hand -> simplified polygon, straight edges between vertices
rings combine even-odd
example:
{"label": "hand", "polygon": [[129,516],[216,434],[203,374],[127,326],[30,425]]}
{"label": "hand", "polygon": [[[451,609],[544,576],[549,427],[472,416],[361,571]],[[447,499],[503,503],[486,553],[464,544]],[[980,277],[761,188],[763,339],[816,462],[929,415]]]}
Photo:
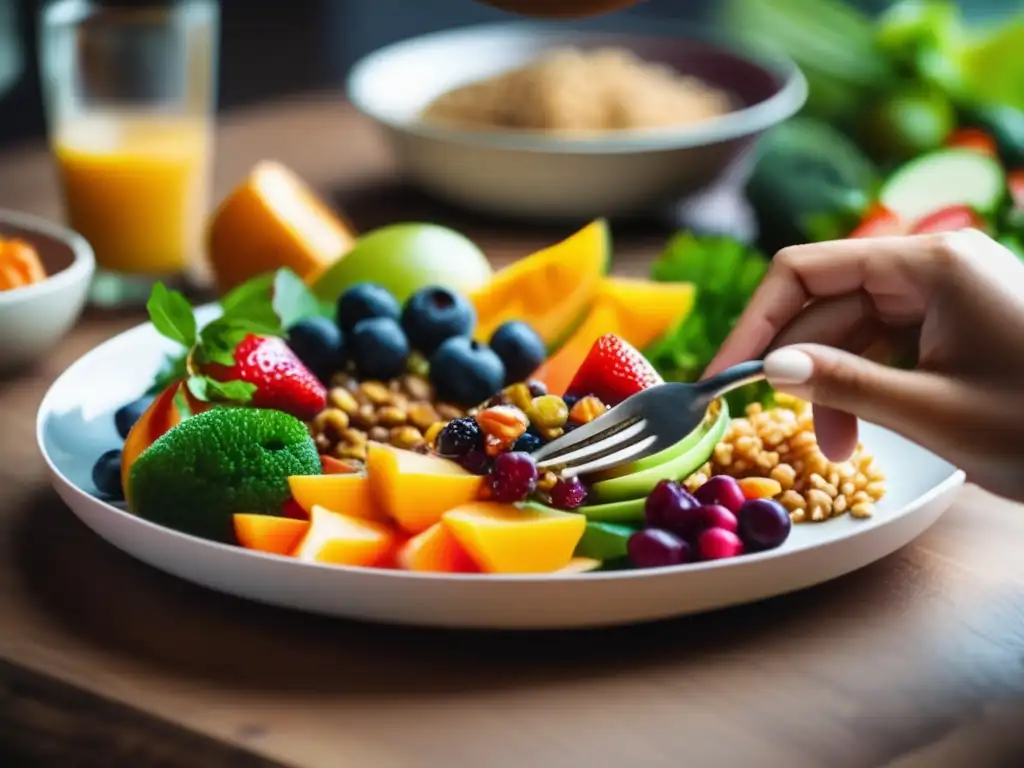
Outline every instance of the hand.
{"label": "hand", "polygon": [[[1009,250],[975,229],[935,235],[846,240],[786,248],[778,253],[752,300],[704,375],[764,354],[768,381],[777,389],[815,404],[815,427],[822,452],[834,461],[847,459],[857,444],[857,416],[905,436],[964,469],[971,480],[997,493],[1024,501],[1024,266]],[[909,342],[918,356],[915,370],[903,370],[878,362],[895,351],[906,350]]]}

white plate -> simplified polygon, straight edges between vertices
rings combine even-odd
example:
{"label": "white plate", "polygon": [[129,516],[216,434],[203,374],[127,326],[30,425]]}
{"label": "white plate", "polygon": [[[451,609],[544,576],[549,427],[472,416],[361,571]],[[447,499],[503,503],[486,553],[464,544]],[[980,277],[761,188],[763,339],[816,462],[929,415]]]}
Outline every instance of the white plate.
{"label": "white plate", "polygon": [[[84,523],[116,547],[150,565],[209,588],[261,602],[341,617],[417,625],[487,628],[565,628],[623,624],[683,615],[749,602],[801,589],[841,576],[888,555],[918,537],[947,509],[964,480],[964,473],[920,447],[874,425],[864,425],[864,442],[877,456],[889,479],[889,493],[872,520],[861,521],[845,516],[827,523],[798,525],[782,549],[727,561],[651,570],[558,576],[542,575],[506,576],[417,574],[387,570],[312,565],[198,539],[146,522],[92,496],[91,467],[101,452],[120,445],[111,414],[144,391],[171,346],[147,323],[108,341],[84,356],[58,378],[40,405],[36,437],[58,493]],[[214,310],[202,308],[199,321],[208,321]]]}

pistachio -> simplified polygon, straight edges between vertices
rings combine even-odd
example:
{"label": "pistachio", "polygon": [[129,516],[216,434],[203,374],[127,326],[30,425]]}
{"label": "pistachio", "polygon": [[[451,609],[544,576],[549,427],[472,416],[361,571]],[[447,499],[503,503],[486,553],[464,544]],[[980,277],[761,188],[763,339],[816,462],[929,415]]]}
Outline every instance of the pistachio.
{"label": "pistachio", "polygon": [[392,405],[381,407],[377,412],[377,423],[382,426],[387,427],[403,426],[407,420],[407,415],[405,411]]}
{"label": "pistachio", "polygon": [[423,442],[423,435],[419,430],[411,426],[399,426],[391,429],[389,437],[392,445],[401,448],[410,449]]}

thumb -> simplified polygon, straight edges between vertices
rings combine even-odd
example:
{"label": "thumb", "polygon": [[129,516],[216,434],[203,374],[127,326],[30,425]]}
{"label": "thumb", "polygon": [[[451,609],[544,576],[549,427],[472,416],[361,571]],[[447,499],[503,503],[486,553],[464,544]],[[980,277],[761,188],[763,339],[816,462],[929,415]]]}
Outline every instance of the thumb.
{"label": "thumb", "polygon": [[935,451],[970,418],[963,405],[974,400],[962,384],[952,379],[921,371],[910,371],[889,367],[841,350],[821,345],[802,344],[780,348],[764,358],[765,373],[769,383],[778,390],[815,404],[816,431],[822,451],[831,458],[848,457],[856,443],[856,417],[894,431]]}

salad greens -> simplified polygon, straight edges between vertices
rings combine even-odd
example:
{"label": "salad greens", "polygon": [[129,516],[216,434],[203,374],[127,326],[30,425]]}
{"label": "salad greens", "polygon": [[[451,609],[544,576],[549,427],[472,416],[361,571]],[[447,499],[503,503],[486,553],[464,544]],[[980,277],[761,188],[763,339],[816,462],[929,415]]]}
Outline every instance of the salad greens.
{"label": "salad greens", "polygon": [[[652,346],[644,350],[645,355],[664,378],[673,381],[696,381],[726,338],[766,273],[769,263],[763,254],[728,236],[716,235],[698,236],[690,232],[680,232],[672,237],[652,268],[651,278],[658,281],[680,281],[693,283],[695,290],[694,306],[683,322]],[[727,397],[732,413],[741,414],[748,403],[768,400],[770,389],[764,383],[738,389]]]}

